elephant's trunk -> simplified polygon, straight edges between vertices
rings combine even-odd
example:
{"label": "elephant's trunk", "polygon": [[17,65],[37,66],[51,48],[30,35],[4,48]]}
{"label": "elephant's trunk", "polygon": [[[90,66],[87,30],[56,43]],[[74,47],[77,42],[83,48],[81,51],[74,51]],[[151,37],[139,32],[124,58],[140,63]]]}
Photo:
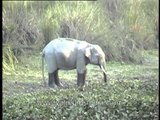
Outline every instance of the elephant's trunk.
{"label": "elephant's trunk", "polygon": [[104,77],[104,82],[107,82],[107,74],[103,66],[104,65],[100,65],[101,70],[102,69]]}

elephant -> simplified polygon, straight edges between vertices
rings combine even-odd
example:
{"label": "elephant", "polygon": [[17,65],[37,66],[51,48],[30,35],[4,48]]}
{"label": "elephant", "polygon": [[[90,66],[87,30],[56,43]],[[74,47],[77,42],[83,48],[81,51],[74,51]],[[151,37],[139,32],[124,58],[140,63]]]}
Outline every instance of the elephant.
{"label": "elephant", "polygon": [[97,65],[100,67],[103,72],[104,78],[104,82],[107,82],[107,75],[105,69],[105,63],[106,65],[105,59],[105,55],[102,49],[99,45],[95,44],[91,44],[85,41],[78,40],[70,38],[58,38],[49,42],[45,47],[42,52],[42,67],[43,81],[44,79],[44,58],[46,62],[48,67],[48,86],[52,88],[61,87],[63,87],[62,83],[59,80],[58,74],[58,70],[69,70],[76,69],[77,71],[77,85],[78,87],[82,87],[85,85],[86,71],[86,65],[90,63],[90,64]]}

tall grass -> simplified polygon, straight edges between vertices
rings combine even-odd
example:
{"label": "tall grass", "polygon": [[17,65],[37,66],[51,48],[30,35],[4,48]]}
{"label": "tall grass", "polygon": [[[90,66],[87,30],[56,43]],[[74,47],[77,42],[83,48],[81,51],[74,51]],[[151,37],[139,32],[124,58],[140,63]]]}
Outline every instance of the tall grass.
{"label": "tall grass", "polygon": [[[103,21],[102,15],[98,13],[102,13],[101,9],[93,2],[55,2],[57,3],[53,6],[55,7],[49,6],[48,8],[44,14],[44,18],[42,21],[42,28],[45,28],[44,30],[45,34],[48,33],[52,33],[50,38],[49,35],[49,34],[47,39],[50,40],[57,37],[69,37],[82,40],[89,40],[89,38],[87,39],[87,35],[89,37],[89,36],[97,34],[101,32],[101,30],[105,29],[101,23],[102,23],[106,24]],[[46,28],[47,28],[48,28],[47,32],[46,31]]]}
{"label": "tall grass", "polygon": [[41,35],[39,25],[39,20],[37,15],[36,17],[36,11],[32,9],[28,9],[28,7],[26,7],[26,3],[24,2],[12,2],[6,1],[4,2],[3,2],[5,7],[3,7],[3,43],[6,44],[10,45],[10,47],[14,48],[18,48],[30,46],[36,44],[38,48],[39,43],[40,44],[42,44],[41,40],[44,38]]}
{"label": "tall grass", "polygon": [[128,8],[128,13],[126,13],[126,19],[128,19],[127,25],[128,25],[130,29],[129,29],[132,34],[135,41],[145,49],[155,48],[157,47],[156,44],[158,44],[157,38],[156,35],[158,31],[156,30],[155,30],[158,25],[157,23],[158,17],[157,15],[158,11],[158,1],[156,0],[150,1],[141,0],[143,1],[130,1],[129,6],[130,4],[130,8]]}
{"label": "tall grass", "polygon": [[69,37],[77,39],[84,40],[90,42],[94,44],[98,44],[102,47],[106,54],[106,59],[111,60],[142,63],[143,57],[140,51],[146,49],[158,48],[158,26],[158,0],[147,1],[143,0],[130,1],[126,0],[119,1],[117,0],[109,1],[111,0],[101,0],[99,1],[64,1],[46,2],[40,1],[36,2],[30,1],[32,2],[27,1],[23,2],[22,1],[16,2],[9,2],[3,1],[4,5],[3,10],[3,43],[10,45],[13,48],[19,46],[34,46],[40,49],[40,50],[51,40],[58,37]]}
{"label": "tall grass", "polygon": [[16,65],[18,62],[17,58],[14,56],[11,50],[10,46],[7,46],[3,48],[3,51],[6,51],[4,52],[3,53],[3,72],[7,73],[5,72],[11,73],[15,72],[15,71],[17,67]]}

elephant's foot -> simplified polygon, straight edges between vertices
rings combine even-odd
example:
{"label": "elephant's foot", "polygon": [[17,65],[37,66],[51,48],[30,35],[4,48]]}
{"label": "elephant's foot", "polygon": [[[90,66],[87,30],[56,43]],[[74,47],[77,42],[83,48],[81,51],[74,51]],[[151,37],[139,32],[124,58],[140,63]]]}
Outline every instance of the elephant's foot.
{"label": "elephant's foot", "polygon": [[63,87],[65,86],[61,83],[55,84],[59,87]]}
{"label": "elephant's foot", "polygon": [[85,85],[80,85],[82,86],[78,86],[78,88],[80,91],[84,91]]}
{"label": "elephant's foot", "polygon": [[60,82],[58,78],[55,80],[55,84],[59,87],[64,87],[62,83]]}
{"label": "elephant's foot", "polygon": [[48,86],[51,88],[57,88],[59,87],[55,84],[53,84]]}

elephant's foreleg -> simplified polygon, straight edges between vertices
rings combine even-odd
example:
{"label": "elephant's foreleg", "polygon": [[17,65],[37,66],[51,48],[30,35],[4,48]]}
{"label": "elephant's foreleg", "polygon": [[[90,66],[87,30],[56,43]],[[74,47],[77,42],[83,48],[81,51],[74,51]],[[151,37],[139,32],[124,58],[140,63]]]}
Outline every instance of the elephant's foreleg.
{"label": "elephant's foreleg", "polygon": [[82,85],[83,87],[85,83],[86,71],[83,72],[85,73],[76,73],[78,74],[77,79],[77,85],[82,87]]}
{"label": "elephant's foreleg", "polygon": [[58,72],[58,70],[56,70],[54,76],[55,80],[55,84],[60,87],[63,87],[62,83],[59,81]]}
{"label": "elephant's foreleg", "polygon": [[49,79],[48,83],[49,87],[51,87],[56,88],[57,86],[55,83],[55,79],[54,75],[55,77],[55,72],[51,73],[47,73],[49,74]]}

